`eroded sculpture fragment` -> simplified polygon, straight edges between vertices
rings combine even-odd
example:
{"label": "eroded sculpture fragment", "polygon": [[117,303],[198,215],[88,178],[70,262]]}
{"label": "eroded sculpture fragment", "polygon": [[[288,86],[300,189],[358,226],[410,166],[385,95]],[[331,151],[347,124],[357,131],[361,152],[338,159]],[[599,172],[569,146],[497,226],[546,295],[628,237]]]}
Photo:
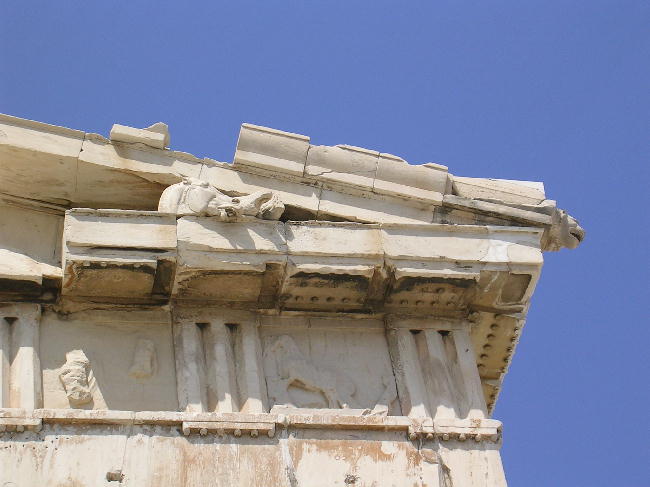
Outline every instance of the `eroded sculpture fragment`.
{"label": "eroded sculpture fragment", "polygon": [[230,197],[221,192],[207,182],[196,178],[184,177],[182,181],[165,189],[160,198],[158,212],[173,213],[179,216],[208,216],[215,217],[222,221],[235,221],[244,216],[254,217],[269,220],[278,220],[284,211],[285,206],[274,191],[258,191],[246,196]]}
{"label": "eroded sculpture fragment", "polygon": [[134,378],[140,379],[152,377],[155,373],[156,363],[155,345],[151,340],[145,339],[139,339],[136,344],[132,365],[129,370],[129,375]]}
{"label": "eroded sculpture fragment", "polygon": [[288,335],[282,335],[277,337],[271,346],[266,349],[265,353],[274,357],[277,375],[274,379],[274,387],[272,392],[276,397],[276,404],[301,407],[312,407],[312,404],[294,404],[295,400],[290,397],[288,390],[292,387],[321,394],[325,398],[328,408],[336,409],[341,408],[347,409],[351,407],[353,396],[356,391],[356,386],[347,375],[333,368],[326,368],[318,367],[301,352],[293,338]]}
{"label": "eroded sculpture fragment", "polygon": [[66,354],[66,362],[61,369],[59,373],[59,377],[62,383],[71,406],[78,407],[86,404],[92,401],[92,396],[89,382],[90,362],[82,350],[72,350]]}

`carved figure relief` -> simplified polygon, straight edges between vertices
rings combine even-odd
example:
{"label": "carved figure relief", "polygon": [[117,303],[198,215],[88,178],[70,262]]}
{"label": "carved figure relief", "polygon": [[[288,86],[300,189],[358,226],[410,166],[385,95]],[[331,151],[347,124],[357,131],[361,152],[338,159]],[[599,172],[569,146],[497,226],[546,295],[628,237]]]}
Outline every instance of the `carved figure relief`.
{"label": "carved figure relief", "polygon": [[79,407],[92,401],[92,396],[90,388],[90,362],[82,350],[72,350],[66,354],[66,362],[59,372],[59,377],[62,383],[71,406],[74,407]]}
{"label": "carved figure relief", "polygon": [[325,368],[317,367],[307,358],[303,355],[292,337],[284,334],[275,339],[272,345],[265,350],[265,363],[270,355],[276,363],[276,375],[269,386],[270,394],[275,397],[275,403],[293,407],[318,407],[318,404],[312,404],[300,403],[290,396],[290,388],[296,388],[321,394],[324,398],[328,408],[349,408],[353,400],[353,396],[356,391],[356,386],[345,374],[332,368]]}
{"label": "carved figure relief", "polygon": [[143,339],[139,339],[136,344],[132,364],[129,370],[129,376],[138,379],[150,378],[155,374],[156,362],[155,345],[151,340]]}
{"label": "carved figure relief", "polygon": [[196,178],[184,177],[182,181],[167,188],[163,192],[159,201],[158,212],[174,213],[179,216],[186,216],[190,215],[215,217],[222,221],[235,221],[243,216],[249,216],[269,220],[278,220],[284,211],[284,206],[277,194],[271,191],[259,191],[246,196],[230,197],[221,192],[207,182]]}

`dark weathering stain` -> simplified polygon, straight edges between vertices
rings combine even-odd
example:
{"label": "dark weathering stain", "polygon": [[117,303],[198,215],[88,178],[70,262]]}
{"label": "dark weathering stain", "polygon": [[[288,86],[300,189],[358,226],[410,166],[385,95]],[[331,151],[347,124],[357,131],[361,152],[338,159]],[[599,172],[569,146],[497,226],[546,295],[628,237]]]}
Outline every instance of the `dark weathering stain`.
{"label": "dark weathering stain", "polygon": [[24,294],[32,296],[41,294],[41,285],[35,282],[31,281],[20,280],[4,278],[0,278],[0,294]]}
{"label": "dark weathering stain", "polygon": [[343,274],[324,274],[299,272],[291,276],[291,280],[300,282],[302,287],[325,288],[344,287],[350,289],[355,289],[361,292],[367,291],[369,283],[367,278],[363,276],[355,276]]}
{"label": "dark weathering stain", "polygon": [[90,261],[88,265],[79,265],[77,262],[77,267],[81,270],[104,270],[108,269],[113,270],[122,270],[131,271],[131,272],[148,274],[153,276],[155,273],[155,269],[150,265],[127,264],[121,263],[106,263],[103,266],[100,261]]}
{"label": "dark weathering stain", "polygon": [[398,280],[393,292],[412,291],[423,286],[438,285],[444,285],[466,289],[475,284],[475,281],[468,279],[440,278],[429,278],[409,277],[405,277]]}

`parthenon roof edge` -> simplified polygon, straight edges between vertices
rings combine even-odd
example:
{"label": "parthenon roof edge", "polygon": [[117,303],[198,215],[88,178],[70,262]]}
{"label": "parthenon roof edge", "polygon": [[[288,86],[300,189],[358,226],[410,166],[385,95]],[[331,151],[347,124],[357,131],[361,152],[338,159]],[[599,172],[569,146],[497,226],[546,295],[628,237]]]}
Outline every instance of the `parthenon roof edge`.
{"label": "parthenon roof edge", "polygon": [[432,163],[414,165],[397,156],[348,145],[326,146],[311,145],[309,137],[246,123],[242,125],[232,163],[225,163],[166,148],[170,139],[167,125],[158,123],[142,130],[115,124],[109,137],[0,114],[0,194],[7,198],[25,199],[27,203],[59,206],[63,209],[75,207],[154,210],[165,187],[189,177],[205,181],[224,193],[237,196],[264,189],[277,192],[286,205],[285,220],[313,220],[352,221],[364,223],[414,223],[486,224],[542,227],[544,231],[542,250],[558,250],[563,247],[575,248],[584,239],[584,231],[575,220],[545,196],[543,183],[499,179],[462,177],[451,174],[446,166]]}

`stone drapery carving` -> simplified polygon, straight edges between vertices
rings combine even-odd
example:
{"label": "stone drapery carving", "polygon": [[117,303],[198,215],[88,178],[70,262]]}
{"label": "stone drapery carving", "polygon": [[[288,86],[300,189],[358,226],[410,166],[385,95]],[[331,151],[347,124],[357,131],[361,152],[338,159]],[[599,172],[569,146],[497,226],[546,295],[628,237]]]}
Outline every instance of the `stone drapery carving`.
{"label": "stone drapery carving", "polygon": [[134,378],[139,379],[150,378],[155,374],[156,362],[155,345],[151,340],[141,339],[137,341],[134,353],[132,365],[129,371],[129,375]]}
{"label": "stone drapery carving", "polygon": [[273,386],[269,385],[270,393],[276,397],[276,404],[300,407],[313,407],[313,404],[293,404],[297,401],[289,395],[289,388],[294,387],[307,391],[322,394],[326,401],[327,408],[336,409],[341,408],[345,409],[350,408],[356,388],[353,382],[343,373],[332,368],[324,368],[318,367],[302,354],[293,338],[287,335],[280,335],[265,351],[265,355],[272,355],[275,361],[277,375],[273,381]]}
{"label": "stone drapery carving", "polygon": [[59,376],[62,383],[71,406],[74,407],[79,407],[92,401],[92,396],[89,383],[90,362],[82,350],[72,350],[66,354],[66,362],[59,372]]}
{"label": "stone drapery carving", "polygon": [[284,211],[284,205],[275,192],[269,191],[258,191],[247,196],[235,197],[230,197],[221,192],[207,182],[191,177],[184,177],[182,181],[165,189],[159,201],[158,212],[173,213],[179,216],[208,216],[215,217],[222,221],[236,221],[245,215],[268,220],[278,220]]}

